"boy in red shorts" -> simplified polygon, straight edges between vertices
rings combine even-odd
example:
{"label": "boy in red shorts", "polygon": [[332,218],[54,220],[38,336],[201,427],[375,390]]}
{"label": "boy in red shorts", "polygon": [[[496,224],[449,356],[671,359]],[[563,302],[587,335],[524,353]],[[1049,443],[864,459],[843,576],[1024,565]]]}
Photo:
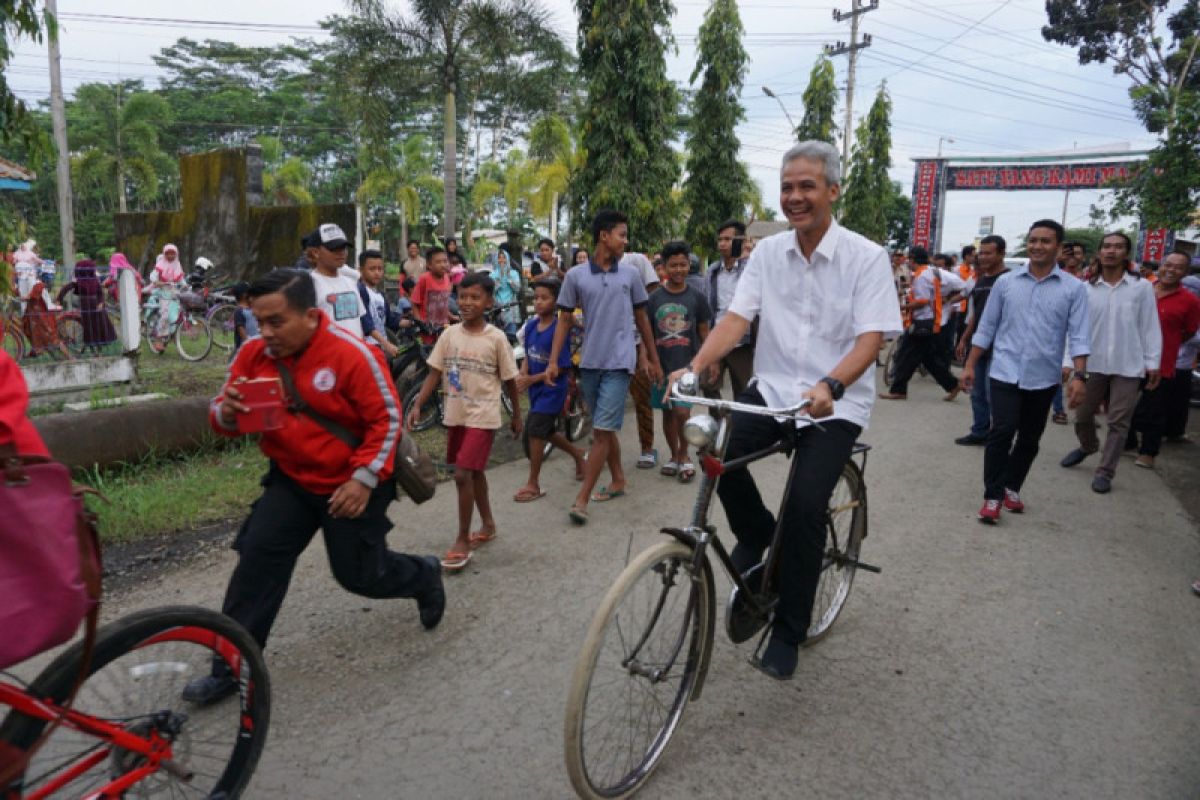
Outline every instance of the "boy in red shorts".
{"label": "boy in red shorts", "polygon": [[[491,510],[485,473],[496,430],[501,426],[500,387],[508,393],[513,409],[511,428],[515,436],[522,431],[519,396],[516,379],[518,371],[511,347],[502,330],[486,323],[484,315],[493,303],[494,283],[483,273],[470,273],[459,283],[458,302],[462,321],[447,328],[438,340],[428,359],[429,373],[412,408],[407,410],[409,426],[415,424],[421,409],[441,380],[445,397],[444,422],[448,432],[447,462],[455,467],[454,477],[458,496],[459,527],[456,541],[440,562],[446,571],[459,571],[469,562],[472,550],[496,537],[496,524]],[[481,529],[470,534],[470,526],[476,507],[481,517]]]}

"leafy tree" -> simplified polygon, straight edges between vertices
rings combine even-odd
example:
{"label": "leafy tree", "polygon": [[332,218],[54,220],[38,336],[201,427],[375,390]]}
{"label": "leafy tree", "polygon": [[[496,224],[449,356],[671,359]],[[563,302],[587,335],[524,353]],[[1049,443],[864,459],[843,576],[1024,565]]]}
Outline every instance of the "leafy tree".
{"label": "leafy tree", "polygon": [[263,167],[263,189],[265,197],[277,205],[312,204],[313,197],[309,187],[311,180],[311,170],[303,160],[295,156],[286,156],[280,138],[268,136],[260,136],[255,139],[262,149]]}
{"label": "leafy tree", "polygon": [[890,124],[891,102],[886,89],[882,84],[867,115],[863,118],[858,127],[842,198],[841,224],[880,244],[887,243],[889,232],[888,200],[892,185],[888,173],[891,163],[891,141]]}
{"label": "leafy tree", "polygon": [[377,28],[394,49],[405,55],[419,77],[418,85],[430,87],[440,95],[443,142],[442,159],[444,202],[442,228],[445,236],[452,236],[456,228],[457,180],[458,96],[464,86],[481,83],[485,75],[499,67],[534,71],[550,68],[555,58],[565,52],[549,25],[549,13],[535,0],[413,0],[411,17],[389,12],[382,0],[351,0],[351,6],[366,23]]}
{"label": "leafy tree", "polygon": [[428,207],[433,195],[441,195],[442,183],[433,173],[434,158],[431,143],[426,136],[416,135],[392,143],[388,158],[375,166],[366,176],[357,193],[357,199],[361,202],[395,210],[401,226],[400,239],[402,250],[408,239],[408,229],[420,221],[422,208]]}
{"label": "leafy tree", "polygon": [[757,196],[757,187],[752,185],[745,166],[739,159],[740,144],[734,128],[746,118],[740,98],[746,71],[747,55],[742,43],[744,31],[735,0],[712,0],[699,31],[697,62],[689,80],[693,85],[702,74],[700,88],[693,96],[688,129],[688,155],[683,192],[684,203],[691,210],[685,234],[693,247],[708,254],[714,250],[718,226],[724,219],[744,217],[747,196],[751,191]]}
{"label": "leafy tree", "polygon": [[838,128],[835,121],[835,111],[838,100],[838,89],[836,83],[834,67],[831,60],[824,55],[820,55],[812,68],[808,84],[802,95],[805,110],[801,121],[795,132],[798,141],[817,140],[837,145],[836,139]]}
{"label": "leafy tree", "polygon": [[158,193],[160,168],[170,162],[160,145],[160,128],[171,121],[170,107],[161,96],[142,90],[141,81],[125,81],[112,84],[91,83],[80,86],[76,91],[67,113],[73,145],[78,149],[77,170],[85,180],[92,176],[99,176],[115,189],[120,213],[128,213],[128,187],[132,184],[143,203],[154,200]]}
{"label": "leafy tree", "polygon": [[664,50],[675,45],[668,24],[673,8],[668,0],[576,0],[579,22],[578,45],[581,77],[586,87],[587,99],[582,116],[582,148],[585,160],[577,178],[573,203],[581,219],[588,219],[601,208],[612,207],[629,215],[631,239],[643,249],[658,245],[674,231],[673,189],[681,170],[670,144],[678,108],[678,93],[666,74]]}
{"label": "leafy tree", "polygon": [[43,35],[43,26],[52,34],[56,29],[57,21],[46,12],[40,11],[38,0],[0,0],[0,143],[8,145],[16,138],[35,155],[46,156],[49,150],[49,138],[30,116],[24,102],[18,99],[8,85],[6,75],[8,64],[12,57],[12,41],[24,37],[40,43]]}
{"label": "leafy tree", "polygon": [[539,172],[536,183],[538,187],[530,199],[530,209],[535,217],[548,217],[548,232],[551,238],[557,238],[557,224],[560,200],[569,190],[572,177],[582,163],[567,124],[560,116],[547,114],[535,121],[529,132],[530,157],[536,162]]}
{"label": "leafy tree", "polygon": [[887,220],[887,245],[894,249],[904,249],[908,247],[911,233],[912,209],[911,197],[904,193],[900,182],[892,181],[889,185],[889,191],[885,200],[885,212]]}
{"label": "leafy tree", "polygon": [[1188,0],[1173,8],[1173,0],[1047,0],[1047,25],[1041,30],[1045,39],[1077,48],[1080,63],[1112,63],[1114,72],[1128,77],[1132,83],[1130,94],[1135,112],[1149,131],[1160,135],[1160,143],[1126,183],[1118,186],[1114,214],[1137,214],[1151,227],[1188,228],[1200,200],[1200,0]]}

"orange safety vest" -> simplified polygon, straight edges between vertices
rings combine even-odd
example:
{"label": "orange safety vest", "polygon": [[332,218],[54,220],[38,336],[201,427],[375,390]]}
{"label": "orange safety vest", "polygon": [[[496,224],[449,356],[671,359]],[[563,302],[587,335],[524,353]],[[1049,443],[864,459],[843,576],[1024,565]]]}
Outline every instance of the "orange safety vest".
{"label": "orange safety vest", "polygon": [[[934,333],[940,332],[943,303],[941,288],[940,272],[935,272],[934,283],[934,294],[932,303],[934,311]],[[906,296],[906,303],[911,303],[915,298],[913,288],[917,280],[928,266],[923,266],[912,275],[910,287]],[[906,330],[912,323],[912,310],[905,312],[903,323]]]}
{"label": "orange safety vest", "polygon": [[[957,270],[959,276],[965,281],[970,281],[974,275],[974,269],[968,264],[964,262],[958,265]],[[964,315],[968,309],[968,297],[964,297],[960,304],[960,310]]]}

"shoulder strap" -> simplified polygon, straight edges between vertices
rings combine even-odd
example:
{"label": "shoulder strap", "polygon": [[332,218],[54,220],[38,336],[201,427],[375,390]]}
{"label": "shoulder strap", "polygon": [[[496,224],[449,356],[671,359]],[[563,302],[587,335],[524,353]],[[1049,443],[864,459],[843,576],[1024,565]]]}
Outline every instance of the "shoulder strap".
{"label": "shoulder strap", "polygon": [[304,414],[314,421],[328,432],[355,450],[361,445],[361,441],[342,425],[312,409],[298,393],[291,372],[282,361],[277,360],[276,365],[283,383],[288,400],[288,410],[294,413]]}

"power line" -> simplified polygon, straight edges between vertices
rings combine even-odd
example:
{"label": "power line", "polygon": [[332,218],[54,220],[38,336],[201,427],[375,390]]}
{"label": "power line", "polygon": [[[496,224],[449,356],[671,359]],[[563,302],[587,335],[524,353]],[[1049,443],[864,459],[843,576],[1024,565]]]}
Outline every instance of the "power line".
{"label": "power line", "polygon": [[65,12],[58,15],[60,20],[74,20],[93,23],[127,25],[130,21],[150,26],[195,28],[196,27],[222,29],[264,31],[329,33],[326,29],[319,26],[309,25],[207,20],[105,14],[76,12]]}
{"label": "power line", "polygon": [[[1005,0],[978,21],[974,23],[948,40],[944,40],[942,43],[947,46],[952,44],[960,39],[972,30],[975,29],[988,19],[998,13],[1010,4],[1011,0]],[[885,80],[903,72],[921,60],[917,59],[891,73]]]}

